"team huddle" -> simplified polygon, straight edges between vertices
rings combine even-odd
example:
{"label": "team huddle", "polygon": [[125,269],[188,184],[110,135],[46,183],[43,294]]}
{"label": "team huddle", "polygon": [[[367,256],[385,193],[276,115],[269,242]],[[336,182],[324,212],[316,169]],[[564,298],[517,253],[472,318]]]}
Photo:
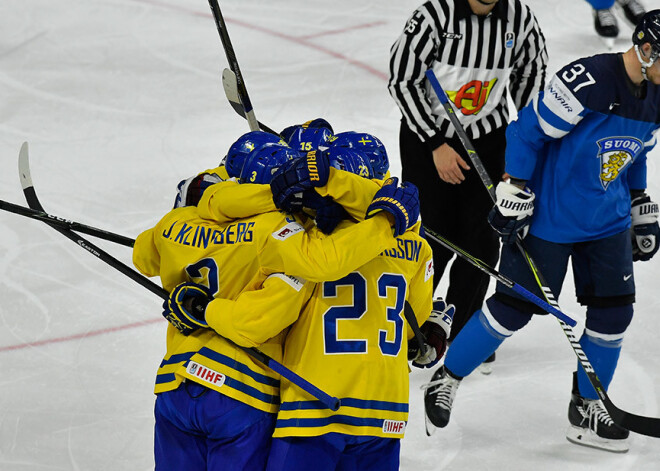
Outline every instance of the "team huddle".
{"label": "team huddle", "polygon": [[[408,359],[421,368],[434,365],[443,355],[454,309],[440,301],[432,302],[433,261],[428,243],[420,236],[419,205],[416,188],[388,177],[387,153],[378,139],[365,133],[334,133],[326,120],[315,120],[282,131],[288,140],[256,130],[241,137],[230,148],[222,165],[180,183],[174,209],[135,240],[134,265],[147,276],[160,275],[164,287],[172,293],[163,310],[168,321],[167,352],[158,370],[156,382],[156,464],[159,469],[264,469],[305,469],[318,464],[320,454],[326,470],[342,467],[398,469],[399,444],[408,419]],[[307,392],[284,379],[237,346],[255,347],[309,382],[341,399],[341,408],[335,412]],[[414,336],[402,312],[408,303],[429,344],[409,342]]]}

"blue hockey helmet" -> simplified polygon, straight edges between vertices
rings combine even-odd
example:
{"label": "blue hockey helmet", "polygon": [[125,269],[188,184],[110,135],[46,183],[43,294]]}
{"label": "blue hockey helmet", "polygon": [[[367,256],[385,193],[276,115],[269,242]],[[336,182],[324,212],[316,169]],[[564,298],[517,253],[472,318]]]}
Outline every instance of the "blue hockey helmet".
{"label": "blue hockey helmet", "polygon": [[352,173],[369,179],[374,178],[374,173],[368,158],[363,152],[354,149],[342,147],[332,147],[326,150],[327,153],[329,164],[332,167]]}
{"label": "blue hockey helmet", "polygon": [[378,138],[370,134],[351,131],[336,134],[330,140],[331,147],[341,147],[353,149],[363,152],[369,159],[375,178],[383,179],[389,169],[389,162],[385,147]]}
{"label": "blue hockey helmet", "polygon": [[243,135],[231,145],[223,162],[229,177],[239,177],[247,156],[253,151],[267,144],[273,144],[278,143],[284,145],[285,143],[279,136],[261,131],[251,131]]}
{"label": "blue hockey helmet", "polygon": [[317,119],[310,120],[302,124],[300,124],[289,126],[283,130],[280,134],[285,141],[292,147],[297,148],[296,146],[292,146],[290,142],[293,135],[301,129],[309,130],[312,129],[326,129],[331,136],[334,132],[332,127],[328,121],[322,118],[315,118]]}
{"label": "blue hockey helmet", "polygon": [[[648,12],[645,14],[635,28],[632,39],[637,56],[641,64],[643,77],[647,80],[646,69],[652,66],[660,55],[660,10],[656,9]],[[648,60],[643,60],[641,48],[645,43],[650,43],[651,47],[650,56]]]}
{"label": "blue hockey helmet", "polygon": [[300,154],[286,145],[275,143],[268,143],[249,153],[247,157],[240,173],[239,180],[243,183],[269,184],[275,171],[287,161],[300,157]]}
{"label": "blue hockey helmet", "polygon": [[328,146],[329,139],[332,137],[331,131],[326,128],[306,128],[300,127],[294,131],[288,141],[290,147],[302,152],[308,152],[313,150],[317,150],[320,146]]}

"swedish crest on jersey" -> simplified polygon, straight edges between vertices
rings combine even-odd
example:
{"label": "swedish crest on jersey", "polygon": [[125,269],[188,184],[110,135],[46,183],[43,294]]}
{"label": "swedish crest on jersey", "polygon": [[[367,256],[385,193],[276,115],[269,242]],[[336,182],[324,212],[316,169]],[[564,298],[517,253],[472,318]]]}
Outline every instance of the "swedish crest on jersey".
{"label": "swedish crest on jersey", "polygon": [[597,141],[599,148],[598,157],[600,161],[600,179],[602,187],[606,190],[611,182],[617,179],[621,172],[632,163],[643,147],[643,143],[638,139],[630,137],[610,137]]}

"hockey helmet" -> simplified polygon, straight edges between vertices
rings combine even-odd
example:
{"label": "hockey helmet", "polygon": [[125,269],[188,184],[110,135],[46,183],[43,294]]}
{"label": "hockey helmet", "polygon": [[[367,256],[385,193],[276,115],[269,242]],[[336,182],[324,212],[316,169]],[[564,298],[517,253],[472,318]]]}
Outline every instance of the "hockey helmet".
{"label": "hockey helmet", "polygon": [[[642,74],[646,80],[646,68],[651,67],[658,58],[660,54],[660,8],[646,13],[637,25],[633,34],[632,40],[639,60],[642,65]],[[641,46],[646,43],[650,43],[651,47],[651,52],[649,60],[645,61],[642,57],[640,52]]]}
{"label": "hockey helmet", "polygon": [[251,131],[243,135],[231,145],[223,162],[229,177],[239,177],[247,156],[253,151],[258,149],[267,144],[277,144],[286,145],[279,136],[261,131]]}
{"label": "hockey helmet", "polygon": [[329,164],[332,167],[352,173],[369,179],[374,178],[374,173],[368,158],[363,152],[354,149],[343,147],[332,147],[326,150],[327,153]]}
{"label": "hockey helmet", "polygon": [[331,147],[342,147],[354,149],[363,152],[369,159],[375,178],[382,179],[384,178],[389,168],[389,162],[385,147],[379,139],[371,134],[349,131],[336,134],[330,140]]}
{"label": "hockey helmet", "polygon": [[243,183],[269,184],[275,171],[287,161],[300,157],[300,154],[286,145],[275,143],[268,143],[249,153],[247,157],[240,173],[239,180]]}

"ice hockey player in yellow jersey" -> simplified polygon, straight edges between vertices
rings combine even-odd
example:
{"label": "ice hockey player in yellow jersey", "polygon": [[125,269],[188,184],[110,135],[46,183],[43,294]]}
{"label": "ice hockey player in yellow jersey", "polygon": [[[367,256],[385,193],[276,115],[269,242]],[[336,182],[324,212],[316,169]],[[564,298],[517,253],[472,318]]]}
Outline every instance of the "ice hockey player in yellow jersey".
{"label": "ice hockey player in yellow jersey", "polygon": [[[194,282],[204,286],[214,296],[230,299],[252,298],[246,305],[277,313],[275,327],[260,325],[260,316],[245,316],[243,324],[225,323],[225,309],[215,310],[202,321],[210,327],[217,327],[239,344],[247,346],[261,344],[260,349],[278,361],[281,357],[282,329],[295,320],[315,281],[342,277],[374,256],[392,243],[391,214],[385,212],[359,224],[350,224],[327,237],[306,220],[276,211],[219,224],[201,218],[196,207],[179,207],[167,214],[154,228],[144,232],[137,238],[134,250],[134,265],[147,276],[160,276],[163,287],[172,291],[182,282]],[[168,327],[167,352],[158,371],[156,383],[156,469],[261,469],[264,463],[279,401],[279,377],[244,352],[230,345],[212,329],[178,323],[186,335],[172,326]],[[288,309],[270,304],[253,305],[256,298],[249,292],[261,287],[274,288],[275,300],[286,300]],[[280,144],[271,143],[254,152],[264,158],[254,160],[264,163],[275,154],[284,154],[291,151]],[[267,329],[274,329],[273,336],[263,337]],[[327,180],[330,172],[325,167],[323,177]]]}

